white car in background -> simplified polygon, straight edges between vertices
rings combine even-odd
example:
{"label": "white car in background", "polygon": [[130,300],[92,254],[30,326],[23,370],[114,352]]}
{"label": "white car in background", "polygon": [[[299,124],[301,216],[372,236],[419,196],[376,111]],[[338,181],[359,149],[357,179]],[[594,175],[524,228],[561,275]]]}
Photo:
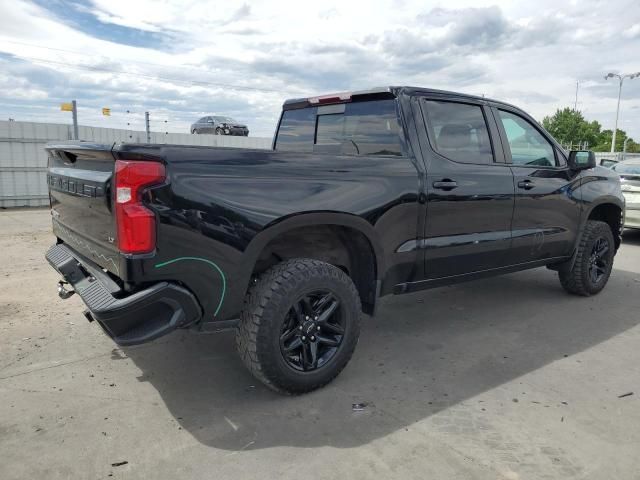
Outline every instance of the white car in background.
{"label": "white car in background", "polygon": [[626,210],[624,224],[624,228],[631,228],[640,229],[640,159],[633,159],[624,161],[616,164],[611,167],[612,170],[619,174],[621,181],[621,187],[626,203]]}

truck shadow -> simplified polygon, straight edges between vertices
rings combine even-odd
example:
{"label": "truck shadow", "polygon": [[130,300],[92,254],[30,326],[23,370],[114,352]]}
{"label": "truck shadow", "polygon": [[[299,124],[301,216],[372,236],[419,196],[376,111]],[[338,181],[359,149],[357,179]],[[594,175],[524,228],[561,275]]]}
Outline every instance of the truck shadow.
{"label": "truck shadow", "polygon": [[[256,382],[243,366],[235,353],[232,332],[210,335],[196,335],[186,332],[176,333],[146,347],[126,349],[126,353],[143,372],[139,379],[154,386],[179,424],[203,444],[232,451],[258,449],[279,446],[346,448],[368,443],[535,370],[557,360],[577,362],[572,356],[639,324],[638,273],[616,270],[604,292],[596,297],[584,298],[569,296],[560,288],[553,272],[539,269],[531,271],[402,296],[384,298],[377,318],[364,317],[361,339],[353,359],[342,374],[330,385],[314,393],[297,397],[278,396]],[[366,403],[363,411],[353,412],[353,403]]]}

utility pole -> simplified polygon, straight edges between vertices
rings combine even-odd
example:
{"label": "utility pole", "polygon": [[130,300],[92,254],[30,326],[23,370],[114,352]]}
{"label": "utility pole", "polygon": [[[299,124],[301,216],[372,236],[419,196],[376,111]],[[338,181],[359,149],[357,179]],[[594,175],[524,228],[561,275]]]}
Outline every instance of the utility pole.
{"label": "utility pole", "polygon": [[623,145],[623,155],[622,160],[625,160],[626,158],[627,145],[628,141],[632,138],[628,137],[624,140]]}
{"label": "utility pole", "polygon": [[73,124],[74,140],[79,140],[78,130],[77,109],[77,105],[76,100],[72,100],[72,114]]}
{"label": "utility pole", "polygon": [[611,153],[615,153],[615,146],[617,131],[618,122],[621,97],[621,93],[623,82],[624,77],[619,75],[619,92],[618,94],[617,105],[615,123],[615,129],[614,127],[612,138]]}
{"label": "utility pole", "polygon": [[619,89],[616,114],[615,127],[613,131],[611,149],[611,153],[615,153],[615,145],[617,130],[619,114],[621,95],[622,88],[623,82],[625,78],[633,79],[640,76],[640,72],[632,74],[619,74],[609,73],[605,76],[605,80],[616,77],[619,81]]}
{"label": "utility pole", "polygon": [[580,81],[576,81],[576,89],[575,96],[574,111],[577,111],[578,96],[579,82]]}
{"label": "utility pole", "polygon": [[146,133],[147,143],[151,143],[151,137],[150,126],[149,113],[147,110],[145,113],[145,123]]}

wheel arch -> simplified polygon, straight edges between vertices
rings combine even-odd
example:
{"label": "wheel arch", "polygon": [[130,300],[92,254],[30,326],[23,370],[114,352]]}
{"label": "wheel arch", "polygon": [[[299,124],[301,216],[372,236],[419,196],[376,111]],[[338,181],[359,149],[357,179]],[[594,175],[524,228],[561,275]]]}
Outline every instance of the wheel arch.
{"label": "wheel arch", "polygon": [[[337,265],[350,275],[358,290],[365,313],[373,314],[379,291],[380,281],[385,270],[383,251],[374,228],[362,218],[350,214],[329,212],[313,212],[298,214],[276,220],[265,227],[251,242],[245,251],[247,258],[247,276],[249,280],[277,261],[298,257],[313,258]],[[308,242],[299,242],[298,238],[307,238]],[[275,254],[274,258],[270,259],[271,254]],[[346,255],[348,261],[343,261]]]}
{"label": "wheel arch", "polygon": [[616,249],[618,249],[621,243],[621,238],[623,226],[624,204],[614,196],[609,198],[604,198],[597,203],[591,205],[585,217],[584,223],[589,220],[598,220],[607,223],[611,229],[614,239]]}

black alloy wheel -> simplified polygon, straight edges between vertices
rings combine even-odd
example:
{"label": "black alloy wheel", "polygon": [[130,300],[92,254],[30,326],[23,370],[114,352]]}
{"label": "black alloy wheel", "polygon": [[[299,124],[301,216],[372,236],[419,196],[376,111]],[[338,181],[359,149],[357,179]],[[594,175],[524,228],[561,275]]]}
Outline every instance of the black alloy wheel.
{"label": "black alloy wheel", "polygon": [[345,330],[341,313],[339,300],[331,291],[316,291],[303,296],[294,303],[284,320],[280,337],[280,350],[284,360],[289,367],[299,371],[312,371],[320,368],[332,359],[343,341]]}
{"label": "black alloy wheel", "polygon": [[270,388],[280,393],[297,394],[306,393],[321,387],[332,381],[349,362],[358,341],[360,327],[361,307],[359,294],[351,278],[338,267],[315,259],[295,258],[276,264],[260,275],[247,294],[236,332],[236,343],[241,359],[254,376]]}
{"label": "black alloy wheel", "polygon": [[570,293],[583,296],[589,296],[599,293],[606,285],[611,274],[616,250],[612,227],[603,221],[595,220],[588,220],[584,228],[573,259],[560,266],[558,272],[560,281],[564,289]]}
{"label": "black alloy wheel", "polygon": [[591,282],[595,285],[601,282],[609,270],[610,255],[609,254],[611,247],[606,237],[600,236],[595,241],[593,245],[589,261],[589,275]]}

